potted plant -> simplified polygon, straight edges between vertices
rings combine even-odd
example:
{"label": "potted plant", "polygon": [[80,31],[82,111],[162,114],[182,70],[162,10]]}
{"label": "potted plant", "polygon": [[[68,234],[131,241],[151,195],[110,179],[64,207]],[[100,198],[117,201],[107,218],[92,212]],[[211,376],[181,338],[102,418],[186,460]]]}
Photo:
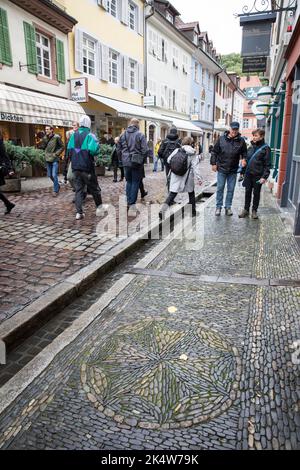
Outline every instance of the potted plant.
{"label": "potted plant", "polygon": [[104,144],[100,146],[100,152],[96,160],[96,175],[99,176],[104,176],[105,174],[105,168],[110,165],[112,156],[112,153],[113,147],[109,145],[105,144]]}
{"label": "potted plant", "polygon": [[6,141],[5,146],[7,154],[11,161],[15,174],[13,177],[7,179],[5,186],[2,187],[2,190],[6,192],[19,192],[21,189],[21,176],[22,172],[26,167],[36,165],[45,166],[44,153],[42,150],[37,149],[33,147],[23,147],[14,145],[11,141]]}

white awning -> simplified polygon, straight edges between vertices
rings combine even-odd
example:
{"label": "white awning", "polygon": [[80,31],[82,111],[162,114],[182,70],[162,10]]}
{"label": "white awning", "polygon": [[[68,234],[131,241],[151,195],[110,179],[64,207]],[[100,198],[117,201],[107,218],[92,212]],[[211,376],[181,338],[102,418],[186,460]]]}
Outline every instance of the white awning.
{"label": "white awning", "polygon": [[141,106],[135,105],[120,101],[104,97],[90,93],[89,96],[93,99],[107,106],[116,112],[118,117],[123,117],[129,119],[133,117],[149,121],[162,122],[166,122],[171,124],[172,118],[161,115],[148,109]]}
{"label": "white awning", "polygon": [[203,134],[203,130],[199,127],[194,124],[190,121],[178,119],[176,118],[172,118],[173,125],[179,130],[181,131],[185,131],[190,132],[194,134]]}
{"label": "white awning", "polygon": [[6,121],[18,123],[38,124],[43,125],[49,125],[67,127],[72,127],[72,122],[79,121],[80,116],[86,114],[81,106],[74,101],[36,92],[29,91],[6,85],[0,84],[0,121]]}

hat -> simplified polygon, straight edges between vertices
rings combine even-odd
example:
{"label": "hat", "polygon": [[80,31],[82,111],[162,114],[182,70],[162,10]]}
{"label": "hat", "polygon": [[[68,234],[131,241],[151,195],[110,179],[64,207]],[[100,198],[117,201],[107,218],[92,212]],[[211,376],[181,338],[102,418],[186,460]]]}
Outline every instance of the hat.
{"label": "hat", "polygon": [[177,131],[178,132],[176,127],[174,126],[172,126],[169,132],[169,134],[173,135],[177,135]]}
{"label": "hat", "polygon": [[230,124],[230,127],[231,129],[235,129],[239,130],[240,126],[239,122],[233,122]]}
{"label": "hat", "polygon": [[80,119],[79,123],[80,127],[91,128],[91,120],[89,116],[85,115],[84,115],[80,117]]}

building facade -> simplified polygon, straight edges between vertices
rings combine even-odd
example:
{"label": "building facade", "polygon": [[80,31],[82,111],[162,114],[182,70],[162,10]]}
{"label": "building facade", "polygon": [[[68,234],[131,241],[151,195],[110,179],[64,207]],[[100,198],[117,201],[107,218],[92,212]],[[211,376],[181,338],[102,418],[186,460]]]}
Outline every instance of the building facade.
{"label": "building facade", "polygon": [[[286,208],[293,220],[295,236],[300,236],[300,105],[300,32],[300,4],[296,11],[284,11],[279,15],[273,29],[271,63],[271,85],[274,89],[273,101],[276,106],[273,112],[271,124],[272,138],[275,143],[276,149],[275,172],[277,168],[276,183],[276,195],[282,207]],[[287,7],[289,2],[283,2],[283,6]]]}
{"label": "building facade", "polygon": [[249,143],[252,139],[252,132],[260,126],[259,122],[254,114],[253,115],[252,106],[259,100],[257,94],[260,89],[261,89],[262,85],[260,78],[258,76],[250,75],[245,77],[241,77],[240,86],[245,96],[243,116],[243,136],[246,137]]}
{"label": "building facade", "polygon": [[68,34],[76,23],[76,19],[67,14],[63,6],[55,4],[45,0],[1,0],[0,11],[0,127],[5,139],[9,139],[20,145],[35,145],[38,140],[38,136],[46,124],[54,125],[57,132],[64,138],[66,130],[72,126],[72,122],[78,119],[83,112],[82,108],[76,103],[70,100],[70,95],[68,49]]}
{"label": "building facade", "polygon": [[152,13],[147,20],[147,85],[146,96],[152,98],[151,108],[168,119],[169,123],[156,124],[148,121],[148,130],[151,140],[155,141],[159,138],[165,139],[171,124],[175,125],[178,129],[181,137],[188,135],[194,135],[197,139],[202,133],[201,129],[192,123],[190,113],[191,91],[192,58],[195,47],[192,42],[177,27],[177,20],[180,14],[169,2],[161,1],[155,1]]}

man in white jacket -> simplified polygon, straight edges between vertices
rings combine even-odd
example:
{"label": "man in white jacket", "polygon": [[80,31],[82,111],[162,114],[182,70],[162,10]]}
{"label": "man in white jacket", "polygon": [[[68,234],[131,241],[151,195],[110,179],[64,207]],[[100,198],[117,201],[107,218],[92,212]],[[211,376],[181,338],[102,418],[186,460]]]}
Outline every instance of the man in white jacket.
{"label": "man in white jacket", "polygon": [[[195,149],[192,147],[193,141],[192,137],[185,137],[182,142],[182,148],[186,153],[188,157],[188,170],[182,177],[172,172],[171,171],[170,187],[170,191],[168,196],[159,213],[160,218],[162,219],[164,214],[173,203],[178,193],[183,193],[187,192],[189,195],[189,203],[192,207],[192,215],[196,217],[195,179],[195,176],[201,184],[202,180],[200,172],[200,157],[196,153]],[[168,158],[168,163],[170,164],[173,157],[177,154],[180,149],[176,149]]]}

